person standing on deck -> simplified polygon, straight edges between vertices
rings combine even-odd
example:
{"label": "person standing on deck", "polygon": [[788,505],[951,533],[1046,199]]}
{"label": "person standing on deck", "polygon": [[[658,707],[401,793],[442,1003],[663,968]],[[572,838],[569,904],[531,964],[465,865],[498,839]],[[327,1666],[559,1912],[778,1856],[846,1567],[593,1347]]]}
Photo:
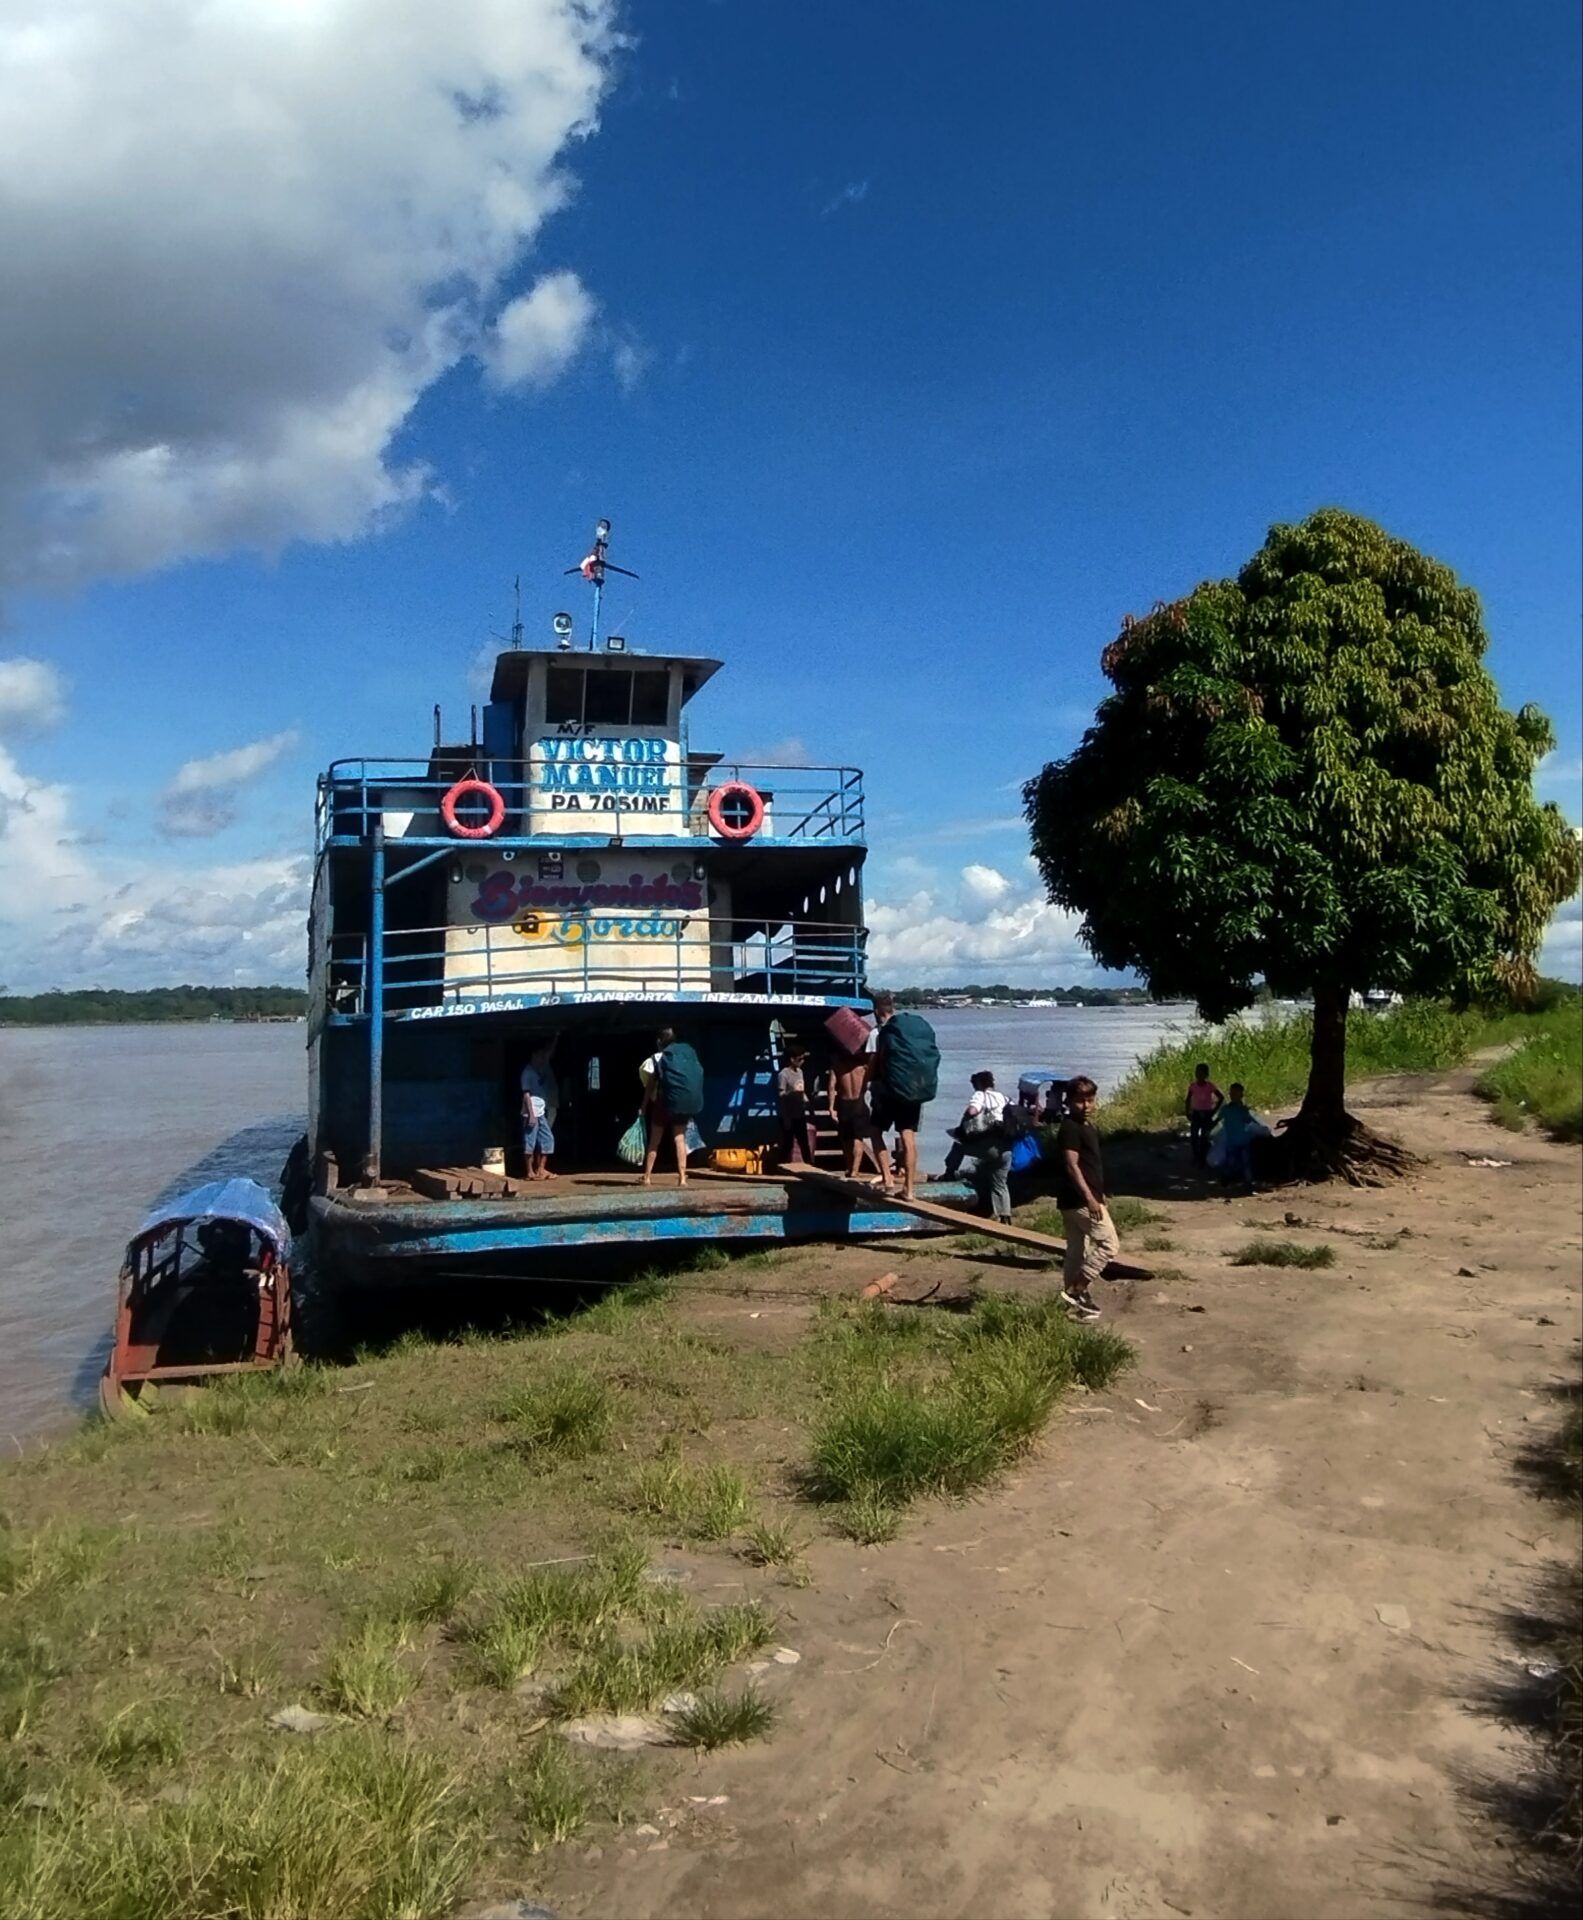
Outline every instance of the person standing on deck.
{"label": "person standing on deck", "polygon": [[677,1039],[672,1029],[666,1028],[657,1033],[655,1053],[643,1062],[638,1070],[645,1089],[645,1109],[648,1121],[648,1136],[642,1171],[642,1185],[650,1186],[662,1139],[671,1140],[680,1188],[688,1185],[686,1136],[689,1123],[702,1111],[704,1084],[702,1064],[691,1044]]}
{"label": "person standing on deck", "polygon": [[521,1076],[521,1104],[526,1178],[539,1181],[557,1178],[549,1169],[548,1160],[555,1150],[553,1127],[558,1110],[559,1089],[552,1064],[555,1036],[535,1045]]}
{"label": "person standing on deck", "polygon": [[782,1158],[794,1164],[816,1165],[816,1138],[811,1118],[806,1082],[807,1046],[790,1039],[784,1046],[783,1064],[777,1077],[777,1102],[782,1138]]}
{"label": "person standing on deck", "polygon": [[1057,1129],[1057,1196],[1064,1223],[1066,1243],[1062,1300],[1081,1319],[1097,1317],[1100,1310],[1092,1295],[1092,1285],[1119,1251],[1118,1237],[1105,1203],[1105,1184],[1099,1137],[1092,1120],[1097,1098],[1097,1084],[1088,1076],[1076,1076],[1068,1082],[1068,1113]]}
{"label": "person standing on deck", "polygon": [[918,1165],[917,1135],[923,1106],[935,1097],[938,1089],[939,1051],[932,1026],[917,1013],[897,1012],[892,994],[878,993],[872,997],[877,1025],[872,1073],[874,1146],[885,1191],[893,1194],[897,1190],[883,1136],[892,1126],[898,1131],[902,1198],[914,1199]]}
{"label": "person standing on deck", "polygon": [[1184,1109],[1189,1122],[1190,1147],[1194,1163],[1202,1168],[1207,1164],[1211,1136],[1216,1115],[1224,1103],[1225,1097],[1210,1078],[1210,1070],[1207,1062],[1196,1065],[1194,1078],[1187,1090]]}

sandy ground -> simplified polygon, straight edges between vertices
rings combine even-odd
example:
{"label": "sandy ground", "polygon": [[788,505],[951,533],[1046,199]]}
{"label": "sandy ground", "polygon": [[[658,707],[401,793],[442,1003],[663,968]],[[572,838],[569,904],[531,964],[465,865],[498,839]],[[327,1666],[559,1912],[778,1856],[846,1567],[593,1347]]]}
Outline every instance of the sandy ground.
{"label": "sandy ground", "polygon": [[[1353,1108],[1427,1158],[1424,1172],[1392,1190],[1162,1200],[1177,1251],[1148,1256],[1180,1275],[1106,1290],[1112,1320],[1136,1342],[1139,1361],[1112,1392],[1076,1399],[1017,1475],[980,1501],[918,1509],[898,1543],[876,1550],[821,1540],[809,1553],[815,1584],[783,1602],[783,1637],[803,1658],[769,1676],[785,1715],[768,1744],[663,1766],[659,1831],[555,1855],[537,1895],[563,1915],[678,1916],[1343,1916],[1480,1910],[1471,1888],[1500,1866],[1499,1841],[1466,1794],[1468,1777],[1517,1769],[1521,1741],[1474,1708],[1480,1681],[1515,1656],[1493,1623],[1547,1561],[1575,1558],[1578,1538],[1567,1516],[1535,1499],[1513,1469],[1519,1453],[1556,1418],[1547,1389],[1575,1372],[1579,1331],[1579,1153],[1491,1127],[1463,1075],[1371,1083]],[[1279,1236],[1336,1247],[1337,1266],[1321,1271],[1232,1268],[1229,1250],[1272,1227]],[[1161,1162],[1120,1188],[1193,1185]],[[839,1256],[861,1278],[896,1256],[852,1251]]]}

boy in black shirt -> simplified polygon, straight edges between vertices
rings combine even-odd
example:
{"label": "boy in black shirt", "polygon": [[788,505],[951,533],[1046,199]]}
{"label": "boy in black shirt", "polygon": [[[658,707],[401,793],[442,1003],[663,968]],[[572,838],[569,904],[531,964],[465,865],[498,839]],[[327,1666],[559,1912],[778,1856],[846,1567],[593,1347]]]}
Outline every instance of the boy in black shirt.
{"label": "boy in black shirt", "polygon": [[1085,1076],[1076,1076],[1067,1085],[1068,1116],[1057,1129],[1057,1195],[1064,1222],[1066,1242],[1062,1299],[1080,1319],[1096,1318],[1100,1310],[1092,1296],[1091,1286],[1119,1251],[1119,1240],[1105,1204],[1105,1184],[1098,1132],[1091,1122],[1097,1096],[1096,1082]]}

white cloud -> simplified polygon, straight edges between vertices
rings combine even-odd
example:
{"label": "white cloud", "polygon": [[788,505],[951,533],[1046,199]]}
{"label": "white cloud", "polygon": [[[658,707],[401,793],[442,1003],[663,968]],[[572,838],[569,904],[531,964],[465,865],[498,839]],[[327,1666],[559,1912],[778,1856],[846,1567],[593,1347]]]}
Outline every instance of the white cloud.
{"label": "white cloud", "polygon": [[779,741],[756,748],[742,756],[741,765],[757,768],[804,767],[814,764],[814,757],[801,736],[789,736]]}
{"label": "white cloud", "polygon": [[871,182],[866,178],[847,182],[822,208],[822,216],[827,217],[847,206],[861,203],[867,196]]}
{"label": "white cloud", "polygon": [[970,863],[962,869],[962,883],[972,898],[987,905],[1003,900],[1012,890],[1013,883],[996,868],[977,863]]}
{"label": "white cloud", "polygon": [[[0,578],[53,584],[144,571],[184,557],[358,536],[426,491],[426,470],[393,454],[393,440],[424,390],[485,341],[491,310],[544,223],[570,193],[562,162],[569,145],[592,130],[617,43],[612,0],[313,0],[11,0],[0,19],[0,246],[8,287],[0,312]],[[514,350],[544,375],[573,326],[568,305],[557,337],[537,288]]]}
{"label": "white cloud", "polygon": [[868,907],[870,977],[904,983],[961,984],[972,980],[1021,981],[1051,985],[1071,984],[1099,974],[1092,956],[1077,938],[1078,917],[1034,895],[1014,898],[999,896],[999,905],[968,890],[964,903],[955,907],[925,887],[899,903],[874,902]]}
{"label": "white cloud", "polygon": [[160,825],[166,833],[186,837],[200,837],[215,834],[236,821],[241,788],[264,773],[296,745],[297,731],[290,729],[243,746],[185,762],[159,796]]}
{"label": "white cloud", "polygon": [[65,688],[60,675],[52,665],[32,658],[19,656],[0,660],[0,733],[11,734],[40,731],[55,725],[65,712]]}
{"label": "white cloud", "polygon": [[303,972],[310,863],[304,858],[269,856],[221,866],[161,866],[145,860],[118,863],[99,849],[91,860],[83,852],[85,836],[73,830],[71,788],[29,778],[7,751],[0,748],[0,980],[13,993],[108,984],[130,987],[183,982],[250,984],[297,980]]}
{"label": "white cloud", "polygon": [[541,276],[530,292],[511,301],[501,312],[493,327],[485,360],[492,382],[505,389],[546,386],[560,376],[581,349],[597,311],[597,304],[574,272],[560,271]]}
{"label": "white cloud", "polygon": [[1559,909],[1552,920],[1541,947],[1537,963],[1539,972],[1548,977],[1573,981],[1583,980],[1583,895],[1576,895]]}
{"label": "white cloud", "polygon": [[1535,777],[1536,788],[1544,796],[1558,799],[1566,812],[1573,816],[1578,815],[1583,797],[1583,760],[1576,756],[1566,757],[1552,751],[1540,761]]}
{"label": "white cloud", "polygon": [[635,389],[652,363],[654,355],[635,335],[628,331],[619,334],[614,338],[611,350],[612,365],[618,384],[624,392],[630,393]]}

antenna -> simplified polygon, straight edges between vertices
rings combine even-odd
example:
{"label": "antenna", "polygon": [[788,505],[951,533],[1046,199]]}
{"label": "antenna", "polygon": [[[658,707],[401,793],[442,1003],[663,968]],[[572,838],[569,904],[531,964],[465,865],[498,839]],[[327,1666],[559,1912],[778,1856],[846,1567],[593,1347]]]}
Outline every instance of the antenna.
{"label": "antenna", "polygon": [[611,528],[610,520],[601,518],[596,525],[593,550],[577,565],[564,571],[568,575],[579,573],[594,586],[594,600],[589,643],[589,651],[596,651],[598,646],[599,625],[604,583],[607,571],[635,579],[639,578],[638,574],[607,561],[607,549]]}
{"label": "antenna", "polygon": [[521,650],[523,643],[523,625],[521,607],[520,573],[514,580],[514,619],[511,631],[511,646],[513,650]]}

